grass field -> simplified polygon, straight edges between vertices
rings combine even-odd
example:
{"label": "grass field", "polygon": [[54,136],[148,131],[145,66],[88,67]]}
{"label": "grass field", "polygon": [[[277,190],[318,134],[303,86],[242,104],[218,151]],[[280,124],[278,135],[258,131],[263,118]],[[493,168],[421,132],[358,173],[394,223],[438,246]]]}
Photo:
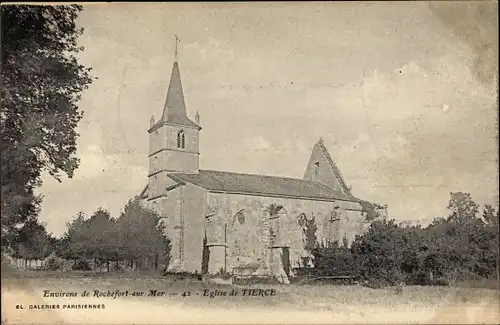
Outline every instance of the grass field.
{"label": "grass field", "polygon": [[[70,322],[75,323],[273,323],[421,323],[500,323],[498,290],[469,288],[404,286],[400,289],[394,288],[371,289],[359,286],[311,285],[272,285],[228,286],[212,284],[195,280],[129,275],[125,277],[109,276],[85,276],[81,274],[67,274],[63,277],[56,273],[48,274],[32,273],[22,277],[2,278],[2,317],[7,316],[7,322],[19,323],[31,319],[38,321],[39,317],[45,317],[44,323]],[[77,292],[99,290],[104,292],[111,291],[145,292],[143,296],[135,297],[103,298],[87,297],[66,298],[44,297],[43,290]],[[106,310],[29,310],[29,305],[46,304],[70,304],[106,304]],[[243,289],[274,289],[276,294],[272,296],[242,296]],[[204,290],[226,292],[226,296],[207,297]],[[150,290],[165,292],[162,297],[147,297]],[[15,310],[15,304],[22,304],[26,310]],[[234,289],[239,295],[227,296]]]}

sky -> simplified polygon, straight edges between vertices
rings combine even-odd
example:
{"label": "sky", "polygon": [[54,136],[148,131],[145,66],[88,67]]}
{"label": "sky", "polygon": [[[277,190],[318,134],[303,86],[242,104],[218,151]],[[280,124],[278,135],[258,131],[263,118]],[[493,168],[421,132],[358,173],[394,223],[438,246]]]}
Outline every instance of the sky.
{"label": "sky", "polygon": [[79,55],[80,63],[93,68],[92,73],[98,78],[84,94],[79,105],[85,114],[79,125],[78,156],[82,163],[72,179],[65,179],[60,183],[46,175],[39,192],[44,197],[41,218],[56,236],[64,233],[66,225],[80,210],[90,216],[98,207],[108,209],[115,218],[129,199],[140,193],[147,183],[148,163],[148,130],[150,117],[160,118],[174,58],[174,32],[179,36],[179,64],[188,114],[193,120],[197,110],[201,117],[200,150],[200,168],[302,178],[313,146],[321,136],[356,197],[387,205],[389,216],[398,220],[425,220],[444,215],[451,191],[467,191],[478,204],[495,204],[498,200],[498,134],[496,78],[498,50],[496,8],[485,2],[428,4],[423,2],[246,3],[88,4],[78,19],[78,25],[85,30],[79,42],[87,49]]}

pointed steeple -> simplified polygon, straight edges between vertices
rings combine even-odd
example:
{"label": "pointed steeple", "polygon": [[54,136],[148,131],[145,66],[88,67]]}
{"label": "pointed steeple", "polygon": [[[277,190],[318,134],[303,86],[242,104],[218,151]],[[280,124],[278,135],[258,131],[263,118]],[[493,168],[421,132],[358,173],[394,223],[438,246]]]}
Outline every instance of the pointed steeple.
{"label": "pointed steeple", "polygon": [[197,124],[190,120],[187,116],[185,103],[178,62],[175,61],[172,69],[169,87],[168,88],[167,95],[161,120],[163,122],[194,127],[200,128]]}

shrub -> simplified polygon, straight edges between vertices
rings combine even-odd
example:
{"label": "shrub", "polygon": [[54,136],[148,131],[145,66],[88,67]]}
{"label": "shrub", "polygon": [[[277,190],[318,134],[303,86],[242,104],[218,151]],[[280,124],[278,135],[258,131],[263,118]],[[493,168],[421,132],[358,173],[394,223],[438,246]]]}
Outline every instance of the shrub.
{"label": "shrub", "polygon": [[416,271],[414,271],[414,272],[407,275],[405,282],[410,285],[431,285],[431,280],[429,276],[428,272],[420,270]]}
{"label": "shrub", "polygon": [[73,270],[88,271],[92,270],[91,269],[91,267],[87,260],[82,259],[78,259],[72,267]]}
{"label": "shrub", "polygon": [[55,257],[56,256],[52,256],[48,258],[45,264],[44,269],[54,271],[59,270],[61,269],[63,265],[63,261],[62,260]]}

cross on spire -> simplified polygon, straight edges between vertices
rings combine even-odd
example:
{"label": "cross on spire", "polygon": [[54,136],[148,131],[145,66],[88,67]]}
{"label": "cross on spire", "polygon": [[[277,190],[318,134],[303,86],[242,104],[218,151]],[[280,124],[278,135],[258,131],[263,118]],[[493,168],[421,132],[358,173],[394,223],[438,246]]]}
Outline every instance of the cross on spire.
{"label": "cross on spire", "polygon": [[180,40],[176,34],[173,34],[175,38],[175,59],[176,63],[178,59],[178,42],[180,42]]}

